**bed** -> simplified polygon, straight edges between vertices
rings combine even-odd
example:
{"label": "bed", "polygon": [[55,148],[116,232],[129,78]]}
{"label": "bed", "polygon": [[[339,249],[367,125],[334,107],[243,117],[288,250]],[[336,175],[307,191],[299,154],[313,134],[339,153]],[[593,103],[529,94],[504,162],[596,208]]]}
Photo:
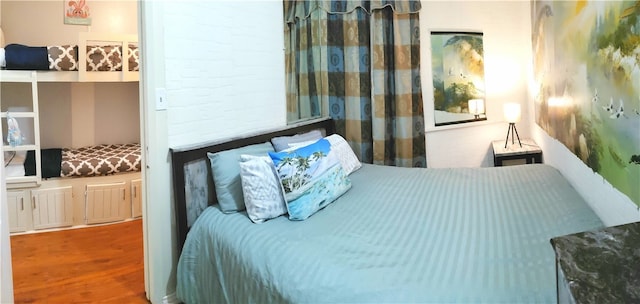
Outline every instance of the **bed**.
{"label": "bed", "polygon": [[[41,172],[43,178],[70,177],[87,177],[111,175],[121,173],[141,171],[141,149],[139,143],[130,143],[126,144],[105,144],[73,148],[56,148],[44,149],[40,150],[41,160]],[[28,151],[5,152],[5,167],[8,177],[31,176],[36,174],[35,150]]]}
{"label": "bed", "polygon": [[264,142],[274,137],[322,128],[330,135],[334,132],[332,121],[327,119],[222,142],[172,149],[172,164],[180,256],[177,269],[177,297],[185,303],[208,303],[391,302],[470,303],[556,303],[555,260],[549,241],[552,237],[603,227],[602,222],[580,196],[556,169],[544,164],[489,168],[457,168],[441,169],[401,168],[366,164],[348,176],[352,187],[330,204],[302,221],[291,221],[284,215],[256,225],[249,219],[246,212],[223,213],[218,203],[206,154]]}
{"label": "bed", "polygon": [[0,66],[2,70],[4,81],[14,79],[28,78],[29,71],[37,71],[37,81],[93,82],[139,81],[138,73],[140,65],[137,35],[128,34],[80,32],[77,42],[65,44],[41,46],[33,46],[13,43],[0,48]]}

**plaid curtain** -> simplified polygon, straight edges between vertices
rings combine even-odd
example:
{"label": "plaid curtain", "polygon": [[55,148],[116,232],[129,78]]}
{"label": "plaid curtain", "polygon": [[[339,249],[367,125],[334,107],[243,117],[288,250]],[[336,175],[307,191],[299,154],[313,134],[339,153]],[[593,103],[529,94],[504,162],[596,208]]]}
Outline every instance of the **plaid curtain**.
{"label": "plaid curtain", "polygon": [[426,167],[424,120],[419,71],[419,20],[417,12],[420,8],[420,1],[319,1],[285,1],[285,28],[287,72],[287,107],[289,120],[324,115],[330,116],[336,121],[337,132],[347,140],[362,162],[409,167]]}

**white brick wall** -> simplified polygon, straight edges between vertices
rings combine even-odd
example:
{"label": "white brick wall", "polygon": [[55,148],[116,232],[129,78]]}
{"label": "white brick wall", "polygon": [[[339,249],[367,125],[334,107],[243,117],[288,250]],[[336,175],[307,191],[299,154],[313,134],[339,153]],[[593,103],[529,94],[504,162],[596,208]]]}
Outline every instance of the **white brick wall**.
{"label": "white brick wall", "polygon": [[286,125],[284,75],[284,39],[282,27],[282,3],[278,1],[221,1],[191,2],[187,5],[178,1],[167,1],[165,5],[165,29],[166,85],[169,108],[167,113],[169,146],[177,146],[230,137],[263,129]]}

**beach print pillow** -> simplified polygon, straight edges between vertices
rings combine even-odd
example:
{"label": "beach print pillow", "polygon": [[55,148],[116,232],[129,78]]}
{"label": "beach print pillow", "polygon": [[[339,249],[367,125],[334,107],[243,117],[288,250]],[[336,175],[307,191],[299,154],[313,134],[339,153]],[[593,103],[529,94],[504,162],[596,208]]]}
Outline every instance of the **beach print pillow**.
{"label": "beach print pillow", "polygon": [[341,165],[339,159],[331,149],[331,144],[325,139],[321,139],[313,144],[282,152],[269,152],[278,174],[278,178],[282,186],[290,220],[304,220],[331,203],[351,188],[351,182]]}

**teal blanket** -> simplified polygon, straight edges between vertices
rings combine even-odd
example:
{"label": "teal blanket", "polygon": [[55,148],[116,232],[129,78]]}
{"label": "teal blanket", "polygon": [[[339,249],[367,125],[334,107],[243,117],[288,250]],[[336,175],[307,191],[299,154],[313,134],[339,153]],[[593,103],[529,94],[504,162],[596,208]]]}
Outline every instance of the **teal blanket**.
{"label": "teal blanket", "polygon": [[554,254],[549,242],[552,237],[603,227],[602,223],[581,197],[557,170],[547,165],[530,165],[490,168],[423,169],[366,165],[351,175],[352,188],[336,201],[304,221],[290,221],[284,216],[259,224],[253,224],[245,213],[224,214],[216,207],[207,208],[192,227],[180,257],[177,272],[177,296],[186,303],[284,303],[353,302],[488,303],[556,303]]}

